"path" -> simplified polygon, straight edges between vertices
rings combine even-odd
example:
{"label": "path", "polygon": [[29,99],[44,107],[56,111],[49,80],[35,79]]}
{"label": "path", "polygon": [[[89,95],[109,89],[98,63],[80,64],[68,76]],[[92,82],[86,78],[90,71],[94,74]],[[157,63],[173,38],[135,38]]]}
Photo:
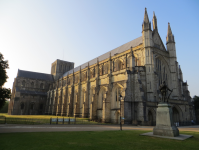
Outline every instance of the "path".
{"label": "path", "polygon": [[[103,131],[118,130],[120,129],[119,125],[26,125],[8,124],[0,124],[0,133],[4,133],[23,132],[48,132],[67,131]],[[125,125],[121,128],[124,130],[147,130],[152,131],[153,127],[154,126],[135,126]],[[190,131],[199,132],[199,126],[197,125],[194,126],[186,126],[178,127],[180,131]]]}

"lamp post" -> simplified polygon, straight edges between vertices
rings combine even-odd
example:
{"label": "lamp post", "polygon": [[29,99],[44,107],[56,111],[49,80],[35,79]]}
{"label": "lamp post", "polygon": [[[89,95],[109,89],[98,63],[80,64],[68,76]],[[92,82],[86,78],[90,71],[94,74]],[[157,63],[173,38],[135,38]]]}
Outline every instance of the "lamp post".
{"label": "lamp post", "polygon": [[121,107],[122,95],[120,93],[120,129],[122,132],[122,128],[121,115]]}

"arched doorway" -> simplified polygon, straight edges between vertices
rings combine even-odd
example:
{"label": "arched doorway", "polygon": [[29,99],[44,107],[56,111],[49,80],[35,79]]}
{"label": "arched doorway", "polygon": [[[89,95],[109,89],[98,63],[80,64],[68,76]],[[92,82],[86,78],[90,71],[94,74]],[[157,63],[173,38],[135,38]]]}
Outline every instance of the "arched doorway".
{"label": "arched doorway", "polygon": [[175,123],[180,121],[180,118],[178,110],[174,107],[172,108],[173,114],[173,122]]}
{"label": "arched doorway", "polygon": [[148,124],[152,126],[155,125],[155,119],[151,110],[149,110],[148,113]]}
{"label": "arched doorway", "polygon": [[149,111],[148,114],[148,121],[153,122],[153,116],[151,111]]}

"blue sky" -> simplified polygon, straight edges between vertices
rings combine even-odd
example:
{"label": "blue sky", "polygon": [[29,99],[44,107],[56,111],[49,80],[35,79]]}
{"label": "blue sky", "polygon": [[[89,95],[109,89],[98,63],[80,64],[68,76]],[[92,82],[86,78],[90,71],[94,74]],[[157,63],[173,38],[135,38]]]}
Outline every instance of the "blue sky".
{"label": "blue sky", "polygon": [[184,81],[188,81],[191,96],[199,95],[198,88],[199,83],[198,79],[199,75],[198,63],[199,57],[199,49],[197,45],[199,41],[199,0],[170,0],[163,1],[143,0],[62,0],[12,0],[0,0],[0,52],[4,55],[5,59],[9,61],[10,69],[7,70],[9,78],[4,86],[11,88],[18,69],[46,73],[50,73],[51,63],[58,59],[74,62],[76,67],[102,54],[141,36],[143,17],[144,19],[144,9],[147,8],[150,21],[152,21],[153,11],[155,11],[158,23],[158,30],[164,44],[166,43],[166,36],[169,21],[176,41],[177,59],[182,69],[183,73]]}

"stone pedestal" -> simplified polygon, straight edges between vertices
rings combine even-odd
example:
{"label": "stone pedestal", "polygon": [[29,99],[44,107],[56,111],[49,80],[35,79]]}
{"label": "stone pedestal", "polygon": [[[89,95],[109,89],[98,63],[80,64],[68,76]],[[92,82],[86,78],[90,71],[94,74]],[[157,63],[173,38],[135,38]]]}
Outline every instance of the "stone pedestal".
{"label": "stone pedestal", "polygon": [[174,124],[172,116],[172,112],[171,105],[166,103],[162,103],[158,104],[158,107],[156,113],[156,127],[154,127],[153,131],[153,135],[165,136],[174,137],[179,136],[179,131],[178,129]]}

